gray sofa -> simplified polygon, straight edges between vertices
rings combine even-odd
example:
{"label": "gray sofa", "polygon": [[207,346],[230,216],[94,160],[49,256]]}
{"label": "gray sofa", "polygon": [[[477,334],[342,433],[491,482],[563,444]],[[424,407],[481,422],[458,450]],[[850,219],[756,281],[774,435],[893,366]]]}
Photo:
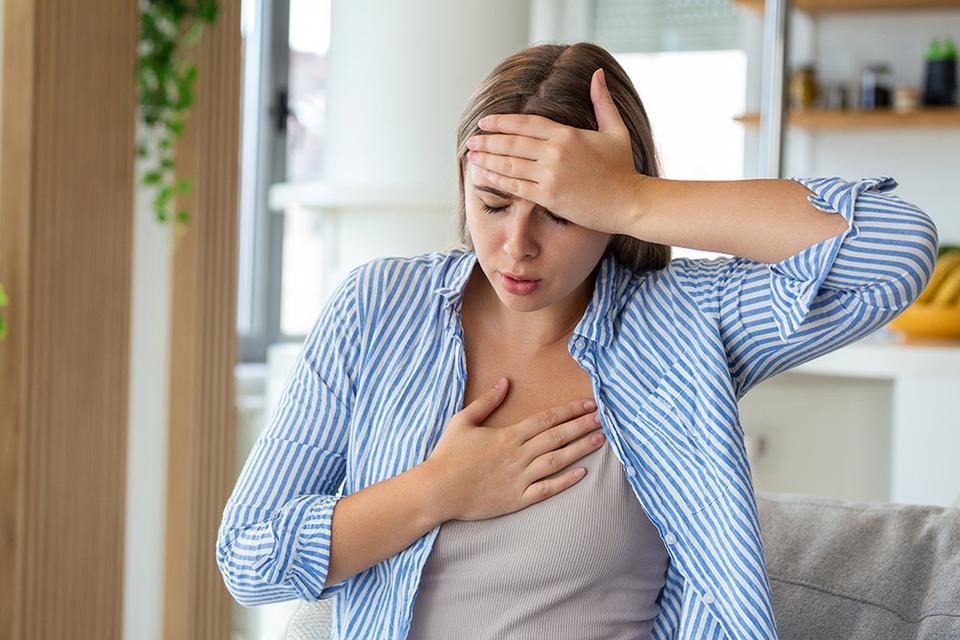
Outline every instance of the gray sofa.
{"label": "gray sofa", "polygon": [[960,509],[887,503],[852,502],[801,495],[758,492],[757,497],[765,553],[779,635],[784,640],[960,640]]}
{"label": "gray sofa", "polygon": [[[845,501],[794,494],[757,492],[757,501],[779,635],[782,640],[960,640],[960,508]],[[316,603],[303,603],[288,625],[287,640],[322,640],[328,638],[330,600]]]}

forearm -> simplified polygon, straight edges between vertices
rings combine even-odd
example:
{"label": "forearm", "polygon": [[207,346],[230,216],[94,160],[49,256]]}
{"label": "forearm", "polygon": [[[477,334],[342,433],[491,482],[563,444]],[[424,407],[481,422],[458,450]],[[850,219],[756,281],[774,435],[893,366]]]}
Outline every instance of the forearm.
{"label": "forearm", "polygon": [[806,199],[812,192],[805,186],[790,179],[759,179],[720,181],[696,181],[655,178],[637,174],[629,198],[632,205],[624,233],[642,240],[659,244],[723,253],[768,263],[777,262],[821,241],[842,233],[848,224],[841,216],[820,211]]}
{"label": "forearm", "polygon": [[425,464],[421,463],[401,474],[366,487],[339,500],[334,508],[331,526],[331,549],[326,586],[333,585],[398,553],[444,521],[436,495],[434,477]]}

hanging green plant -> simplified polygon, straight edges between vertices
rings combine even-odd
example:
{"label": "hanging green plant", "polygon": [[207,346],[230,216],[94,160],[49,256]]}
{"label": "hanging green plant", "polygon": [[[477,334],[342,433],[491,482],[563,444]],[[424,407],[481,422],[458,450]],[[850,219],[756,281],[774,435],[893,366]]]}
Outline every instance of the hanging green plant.
{"label": "hanging green plant", "polygon": [[[188,179],[177,180],[175,172],[175,156],[176,140],[183,132],[189,108],[194,102],[193,86],[197,78],[197,67],[190,62],[188,51],[199,41],[204,25],[213,25],[218,13],[218,0],[141,0],[141,34],[137,72],[139,87],[139,117],[145,133],[137,145],[137,157],[148,159],[148,165],[143,175],[143,186],[155,190],[153,206],[158,222],[165,223],[169,218],[176,195],[188,193],[192,186]],[[176,212],[175,220],[178,225],[187,225],[190,213],[182,208]]]}

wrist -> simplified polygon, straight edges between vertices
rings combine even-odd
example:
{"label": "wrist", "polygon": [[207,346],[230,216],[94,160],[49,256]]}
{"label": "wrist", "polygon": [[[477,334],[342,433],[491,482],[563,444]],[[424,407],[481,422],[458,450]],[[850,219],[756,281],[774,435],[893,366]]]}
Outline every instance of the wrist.
{"label": "wrist", "polygon": [[417,494],[423,497],[421,511],[429,529],[433,528],[454,517],[450,499],[447,489],[449,485],[443,470],[435,460],[429,458],[409,470],[416,485]]}
{"label": "wrist", "polygon": [[660,178],[648,176],[635,172],[625,181],[621,220],[618,233],[640,239],[640,230],[642,226],[644,217],[651,208],[652,195],[655,183],[661,180]]}

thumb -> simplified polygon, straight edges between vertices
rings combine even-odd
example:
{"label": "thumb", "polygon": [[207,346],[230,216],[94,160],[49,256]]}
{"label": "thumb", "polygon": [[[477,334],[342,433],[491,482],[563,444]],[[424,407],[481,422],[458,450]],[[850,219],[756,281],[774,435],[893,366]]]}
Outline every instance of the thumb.
{"label": "thumb", "polygon": [[502,388],[493,385],[461,410],[460,414],[472,424],[477,425],[481,424],[500,404],[505,396],[508,385],[508,379],[505,376],[498,381],[498,384],[502,383]]}
{"label": "thumb", "polygon": [[591,81],[591,98],[593,103],[599,131],[604,132],[621,132],[627,130],[609,91],[606,83],[603,69],[599,68],[593,75]]}

